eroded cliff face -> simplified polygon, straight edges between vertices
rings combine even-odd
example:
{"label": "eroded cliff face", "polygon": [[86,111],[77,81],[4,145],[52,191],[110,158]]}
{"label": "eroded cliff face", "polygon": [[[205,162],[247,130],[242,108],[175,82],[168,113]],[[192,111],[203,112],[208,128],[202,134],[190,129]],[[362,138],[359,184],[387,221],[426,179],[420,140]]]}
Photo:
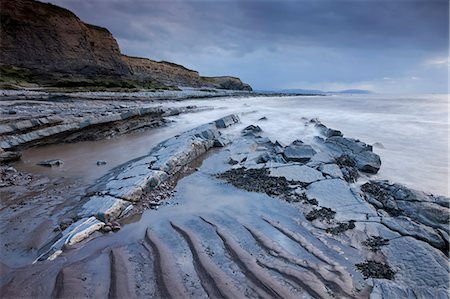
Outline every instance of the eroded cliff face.
{"label": "eroded cliff face", "polygon": [[82,22],[77,16],[68,10],[48,3],[43,3],[32,0],[0,1],[0,66],[12,66],[26,69],[35,73],[41,82],[60,80],[112,79],[146,81],[155,82],[172,86],[207,87],[230,89],[252,90],[250,86],[233,77],[201,77],[198,72],[186,68],[180,65],[163,61],[159,62],[144,58],[130,57],[121,54],[118,43],[107,29]]}
{"label": "eroded cliff face", "polygon": [[144,58],[134,57],[123,55],[123,59],[129,66],[133,76],[140,80],[148,80],[157,81],[164,84],[169,85],[200,87],[204,86],[198,72],[186,68],[180,65],[163,61],[159,62]]}
{"label": "eroded cliff face", "polygon": [[183,66],[177,64],[164,61],[159,62],[144,58],[134,57],[123,55],[123,59],[126,61],[130,68],[133,76],[141,80],[147,80],[156,81],[168,85],[196,87],[203,87],[251,91],[252,89],[250,85],[244,83],[238,78],[229,76],[215,77],[201,77],[197,71],[188,69]]}
{"label": "eroded cliff face", "polygon": [[67,74],[83,76],[101,75],[114,76],[128,75],[130,73],[128,65],[122,60],[119,47],[112,35],[107,29],[83,23],[78,17],[68,10],[52,5],[29,0],[16,0],[14,1],[1,1],[0,7],[1,19],[0,34],[1,38],[0,49],[0,60],[2,64],[11,65],[34,70],[40,73],[58,75]]}

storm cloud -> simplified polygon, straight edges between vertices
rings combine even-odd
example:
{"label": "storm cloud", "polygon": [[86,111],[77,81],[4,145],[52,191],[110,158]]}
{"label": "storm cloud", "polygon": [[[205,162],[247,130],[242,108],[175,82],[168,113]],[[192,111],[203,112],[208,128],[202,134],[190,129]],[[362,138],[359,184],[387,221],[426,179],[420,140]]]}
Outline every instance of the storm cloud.
{"label": "storm cloud", "polygon": [[384,92],[447,92],[448,79],[449,3],[444,0],[382,0],[364,0],[268,1],[158,1],[54,0],[50,2],[72,10],[84,21],[108,28],[118,40],[123,53],[179,63],[196,70],[205,75],[220,75],[227,74],[240,77],[257,89],[308,88],[330,89],[361,88]]}

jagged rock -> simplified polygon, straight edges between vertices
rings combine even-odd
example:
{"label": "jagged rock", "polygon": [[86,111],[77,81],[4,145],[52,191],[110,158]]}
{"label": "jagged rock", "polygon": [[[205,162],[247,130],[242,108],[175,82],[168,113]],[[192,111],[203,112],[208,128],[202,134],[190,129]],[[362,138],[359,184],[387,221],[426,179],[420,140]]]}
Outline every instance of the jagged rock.
{"label": "jagged rock", "polygon": [[94,216],[98,219],[104,222],[108,222],[119,218],[121,214],[131,206],[130,202],[106,195],[101,196],[94,196],[89,199],[81,208],[81,210],[78,214],[79,217],[89,217]]}
{"label": "jagged rock", "polygon": [[215,121],[215,124],[217,128],[225,128],[230,126],[238,122],[239,122],[239,117],[236,115],[233,114],[226,116],[219,119]]}
{"label": "jagged rock", "polygon": [[242,134],[245,136],[255,136],[261,132],[262,132],[262,129],[258,126],[250,125],[248,126],[242,130]]}
{"label": "jagged rock", "polygon": [[371,173],[377,173],[381,165],[381,161],[378,155],[372,152],[372,146],[366,144],[358,140],[337,136],[333,136],[326,139],[324,144],[336,157],[344,155],[348,155],[355,161],[357,166],[360,171]]}
{"label": "jagged rock", "polygon": [[283,154],[286,160],[288,161],[301,162],[305,163],[309,161],[316,153],[316,151],[309,145],[304,144],[300,141],[294,141],[293,143],[285,148]]}
{"label": "jagged rock", "polygon": [[343,136],[342,132],[338,130],[328,128],[324,125],[320,123],[316,123],[315,126],[321,133],[322,134],[326,137],[339,136]]}
{"label": "jagged rock", "polygon": [[103,189],[109,195],[129,201],[139,201],[141,197],[145,190],[152,189],[156,187],[168,178],[168,174],[166,172],[158,170],[151,170],[147,168],[146,174],[133,176],[125,179],[119,180],[109,180]]}
{"label": "jagged rock", "polygon": [[4,150],[0,148],[0,164],[5,163],[12,162],[16,161],[20,159],[22,155],[20,152],[10,151],[4,151]]}
{"label": "jagged rock", "polygon": [[52,167],[59,166],[63,164],[63,161],[58,159],[53,159],[51,160],[47,160],[38,162],[37,165],[45,166],[48,167]]}
{"label": "jagged rock", "polygon": [[83,218],[79,220],[72,224],[60,234],[56,240],[54,238],[48,241],[39,251],[39,256],[36,261],[41,261],[46,259],[50,257],[54,254],[58,252],[60,253],[64,245],[72,245],[76,243],[80,242],[96,231],[100,230],[104,226],[103,222],[98,220],[94,217],[90,217],[88,218]]}
{"label": "jagged rock", "polygon": [[214,141],[214,142],[213,146],[216,147],[223,147],[227,145],[231,142],[230,140],[221,136],[217,138]]}

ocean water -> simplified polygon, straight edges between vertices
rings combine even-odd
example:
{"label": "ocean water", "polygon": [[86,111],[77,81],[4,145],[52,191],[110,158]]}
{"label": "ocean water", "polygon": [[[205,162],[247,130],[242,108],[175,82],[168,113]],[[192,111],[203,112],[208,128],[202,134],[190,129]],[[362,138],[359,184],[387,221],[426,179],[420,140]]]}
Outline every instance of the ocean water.
{"label": "ocean water", "polygon": [[[382,166],[376,177],[404,184],[408,187],[440,195],[449,195],[449,110],[448,95],[434,94],[432,95],[351,95],[237,98],[205,99],[182,101],[168,101],[167,106],[180,106],[193,105],[209,107],[213,109],[191,114],[184,114],[169,118],[174,121],[167,127],[147,132],[120,137],[116,139],[49,146],[43,148],[29,149],[23,153],[23,161],[16,165],[19,169],[56,175],[75,176],[91,180],[99,177],[115,166],[147,153],[159,142],[180,132],[231,113],[236,113],[240,115],[242,123],[229,132],[236,132],[248,124],[257,124],[261,126],[266,136],[288,143],[300,138],[307,143],[316,132],[304,126],[306,119],[317,118],[328,127],[341,130],[345,136],[358,139],[374,146],[374,151],[381,156]],[[63,168],[51,169],[35,166],[37,161],[59,157],[65,161]],[[108,160],[107,167],[99,167],[95,165],[96,160]],[[257,121],[264,116],[268,119],[265,121]]]}

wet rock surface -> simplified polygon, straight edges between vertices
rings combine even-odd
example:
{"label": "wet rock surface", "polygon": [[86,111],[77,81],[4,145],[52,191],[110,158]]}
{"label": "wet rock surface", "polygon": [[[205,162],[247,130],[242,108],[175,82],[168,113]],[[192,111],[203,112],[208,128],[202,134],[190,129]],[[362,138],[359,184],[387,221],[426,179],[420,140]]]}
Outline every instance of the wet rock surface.
{"label": "wet rock surface", "polygon": [[[147,155],[120,166],[109,174],[99,179],[97,183],[89,188],[86,197],[82,200],[82,204],[74,208],[72,214],[72,219],[82,219],[65,229],[61,238],[57,240],[49,239],[50,247],[46,246],[40,250],[44,253],[37,259],[41,260],[46,259],[60,253],[63,245],[71,241],[75,234],[77,241],[87,237],[93,232],[103,228],[106,222],[114,221],[124,216],[134,207],[133,203],[141,201],[143,194],[155,188],[175,175],[190,163],[213,147],[216,139],[222,136],[217,127],[223,128],[239,121],[238,116],[230,115],[205,125],[193,129],[162,142]],[[51,165],[53,161],[47,162]],[[93,222],[92,218],[98,220]],[[115,227],[111,226],[113,232]]]}
{"label": "wet rock surface", "polygon": [[7,163],[16,161],[20,159],[21,158],[21,154],[20,152],[10,151],[4,151],[4,150],[0,148],[0,164],[5,164]]}
{"label": "wet rock surface", "polygon": [[[284,154],[287,147],[308,145],[298,141],[287,146],[263,136],[266,128],[254,126],[229,139],[231,143],[212,152],[208,151],[219,136],[216,123],[211,123],[168,140],[152,150],[150,155],[134,160],[114,170],[89,189],[87,201],[112,198],[110,205],[105,199],[105,213],[101,214],[94,203],[92,211],[75,221],[104,217],[102,232],[92,234],[97,237],[62,250],[60,258],[8,271],[0,287],[0,291],[8,296],[37,296],[85,294],[121,294],[127,298],[148,297],[204,298],[208,297],[323,298],[402,298],[412,294],[417,298],[448,298],[449,261],[442,246],[446,229],[449,199],[417,192],[396,184],[373,181],[359,187],[365,178],[360,172],[367,171],[358,155],[369,151],[373,159],[371,148],[359,141],[346,138],[344,147],[359,149],[351,151],[335,150],[319,139],[308,146],[315,152],[306,160],[288,161]],[[152,208],[141,215],[123,213],[127,208],[116,208],[116,203],[122,201],[139,209]],[[321,134],[342,138],[342,134],[319,126]],[[116,216],[120,219],[120,230],[112,233]],[[80,222],[68,223],[65,230],[79,226]],[[346,178],[343,169],[357,173]],[[183,177],[172,179],[181,172],[186,172]],[[81,228],[82,236],[91,232]],[[19,288],[22,283],[31,287]],[[110,283],[101,283],[107,277]],[[351,158],[340,159],[344,154]],[[200,157],[202,163],[194,162]]]}
{"label": "wet rock surface", "polygon": [[62,165],[64,162],[61,160],[57,159],[53,159],[51,160],[47,160],[38,162],[38,165],[49,167],[56,167]]}
{"label": "wet rock surface", "polygon": [[[109,102],[105,101],[90,101],[79,99],[75,100],[65,96],[56,97],[50,101],[11,101],[2,102],[0,106],[0,114],[2,114],[2,121],[0,121],[0,147],[8,151],[55,143],[72,142],[103,139],[162,126],[165,122],[165,117],[198,110],[196,106],[174,108],[158,106],[154,104],[149,107],[138,101],[121,102],[116,99]],[[12,115],[8,112],[11,107],[15,107],[19,113]],[[3,114],[8,116],[3,118]]]}
{"label": "wet rock surface", "polygon": [[449,240],[448,240],[450,220],[448,201],[445,197],[436,196],[413,190],[407,188],[398,184],[391,184],[386,181],[370,181],[360,186],[368,202],[369,202],[378,209],[384,211],[395,218],[395,221],[389,218],[383,219],[382,223],[391,229],[405,236],[412,236],[448,253],[449,247]]}

